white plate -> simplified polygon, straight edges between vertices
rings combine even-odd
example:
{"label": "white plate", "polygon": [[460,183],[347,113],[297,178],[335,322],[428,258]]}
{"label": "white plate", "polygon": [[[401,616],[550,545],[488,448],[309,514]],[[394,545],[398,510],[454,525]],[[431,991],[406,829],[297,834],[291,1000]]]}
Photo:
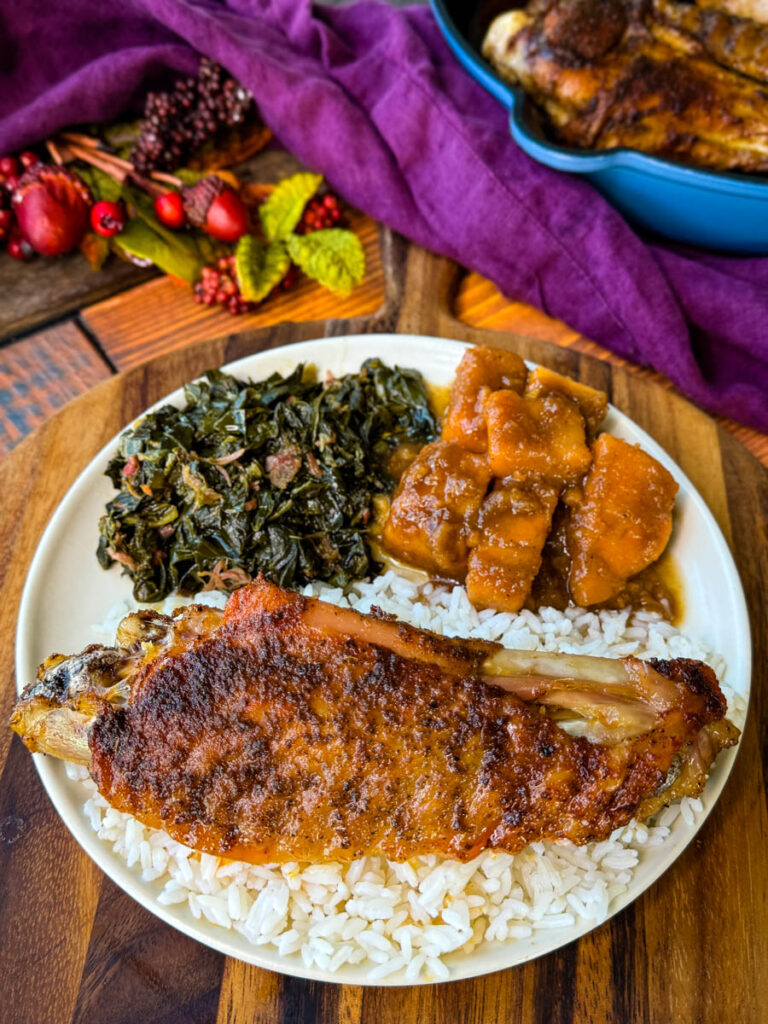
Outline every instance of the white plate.
{"label": "white plate", "polygon": [[[116,569],[105,573],[96,562],[97,521],[114,490],[103,472],[116,446],[116,437],[103,449],[77,479],[50,520],[30,569],[21,601],[16,647],[19,688],[34,678],[38,664],[52,652],[76,652],[95,639],[90,625],[101,621],[114,603],[131,595],[130,581]],[[734,562],[713,516],[688,479],[652,438],[612,406],[605,427],[613,434],[641,445],[673,474],[680,486],[672,548],[685,585],[685,616],[681,628],[724,656],[728,665],[727,681],[732,689],[748,701],[750,680],[750,634],[745,600]],[[172,926],[224,954],[297,977],[364,985],[369,967],[345,965],[335,974],[305,967],[298,955],[281,958],[274,949],[250,944],[242,935],[193,918],[189,910],[157,903],[158,883],[146,883],[92,830],[83,813],[83,787],[67,779],[62,762],[34,754],[38,772],[58,813],[79,843],[106,874],[139,903]],[[322,339],[262,352],[224,367],[238,377],[264,378],[274,371],[288,372],[301,360],[337,374],[358,370],[363,359],[377,355],[390,364],[417,368],[434,385],[449,384],[466,346],[460,342],[404,335],[368,335]],[[593,922],[567,929],[538,931],[530,940],[516,940],[446,957],[453,981],[513,966],[551,951],[593,929]],[[719,796],[734,761],[735,749],[721,754],[703,795],[705,812],[691,828],[678,818],[667,841],[645,853],[627,892],[616,902],[614,913],[626,906],[663,873],[689,843]],[[181,388],[160,403],[184,404]],[[402,975],[392,975],[378,984],[403,985]]]}

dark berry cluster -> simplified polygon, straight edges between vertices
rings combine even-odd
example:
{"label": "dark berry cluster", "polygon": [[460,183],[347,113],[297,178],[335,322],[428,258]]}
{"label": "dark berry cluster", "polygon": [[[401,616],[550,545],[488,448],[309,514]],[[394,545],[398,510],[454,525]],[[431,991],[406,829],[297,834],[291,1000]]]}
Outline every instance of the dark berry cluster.
{"label": "dark berry cluster", "polygon": [[210,306],[220,305],[224,307],[233,315],[238,315],[249,311],[254,308],[254,304],[244,299],[240,292],[235,272],[235,256],[222,257],[213,265],[205,266],[202,271],[201,278],[194,286],[195,302]]}
{"label": "dark berry cluster", "polygon": [[195,301],[208,306],[220,305],[233,315],[238,315],[255,309],[255,304],[244,299],[240,292],[235,271],[235,256],[220,257],[216,264],[203,267],[200,281],[194,285]]}
{"label": "dark berry cluster", "polygon": [[9,255],[18,260],[29,260],[34,254],[33,249],[21,235],[11,204],[11,197],[19,182],[24,171],[38,164],[40,159],[34,152],[25,151],[17,156],[0,156],[0,246],[5,245]]}
{"label": "dark berry cluster", "polygon": [[337,196],[328,191],[325,195],[316,197],[310,200],[305,209],[300,222],[296,229],[298,234],[306,234],[340,225],[342,214],[340,202]]}
{"label": "dark berry cluster", "polygon": [[[201,278],[194,286],[195,301],[206,306],[221,306],[233,315],[249,312],[256,308],[257,304],[243,298],[239,288],[235,267],[235,256],[220,257],[215,264],[203,267]],[[290,290],[299,278],[299,268],[292,264],[280,283],[273,289],[273,293]]]}
{"label": "dark berry cluster", "polygon": [[173,170],[183,165],[189,157],[207,141],[216,137],[221,129],[239,125],[253,109],[252,95],[217,64],[206,58],[202,58],[197,78],[179,79],[170,92],[148,93],[139,136],[132,152],[131,159],[138,172],[144,174],[158,170]]}

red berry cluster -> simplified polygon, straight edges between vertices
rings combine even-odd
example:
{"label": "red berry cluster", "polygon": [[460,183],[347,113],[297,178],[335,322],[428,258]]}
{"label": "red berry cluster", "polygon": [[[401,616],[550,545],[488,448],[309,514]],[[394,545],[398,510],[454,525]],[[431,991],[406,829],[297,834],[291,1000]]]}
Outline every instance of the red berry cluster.
{"label": "red berry cluster", "polygon": [[201,278],[194,286],[195,302],[210,306],[220,305],[227,309],[230,314],[237,315],[254,310],[255,303],[245,300],[240,293],[235,270],[235,256],[220,257],[215,264],[203,267]]}
{"label": "red berry cluster", "polygon": [[307,234],[312,232],[337,226],[342,217],[342,211],[339,199],[335,194],[328,192],[326,194],[311,199],[305,208],[303,215],[296,230],[298,234]]}
{"label": "red berry cluster", "polygon": [[36,154],[30,151],[23,151],[18,157],[10,156],[0,157],[0,245],[5,244],[9,255],[15,259],[23,261],[30,259],[34,254],[32,247],[21,235],[11,205],[11,195],[16,188],[24,171],[36,165],[40,162]]}
{"label": "red berry cluster", "polygon": [[[245,300],[240,292],[235,269],[235,256],[220,257],[215,265],[205,266],[202,271],[201,278],[193,288],[196,303],[212,306],[219,305],[227,309],[230,314],[237,315],[251,311],[256,308],[257,303]],[[300,275],[299,268],[292,264],[280,282],[273,290],[272,294],[290,290],[296,283]]]}

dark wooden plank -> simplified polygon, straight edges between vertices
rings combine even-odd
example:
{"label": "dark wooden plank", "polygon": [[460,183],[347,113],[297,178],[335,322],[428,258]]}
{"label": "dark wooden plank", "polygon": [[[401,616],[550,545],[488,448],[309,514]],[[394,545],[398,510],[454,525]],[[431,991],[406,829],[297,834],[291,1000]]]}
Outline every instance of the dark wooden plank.
{"label": "dark wooden plank", "polygon": [[[18,737],[14,739],[0,778],[0,974],[2,981],[0,1018],[6,1024],[69,1024],[78,994],[90,931],[97,904],[101,873],[74,841],[51,804],[38,779],[31,758]],[[7,699],[3,699],[3,712],[7,707]]]}
{"label": "dark wooden plank", "polygon": [[273,1024],[281,1019],[282,994],[283,980],[282,976],[233,959],[228,958],[222,980],[216,1020],[217,1024]]}
{"label": "dark wooden plank", "polygon": [[187,1024],[212,1024],[216,1015],[225,957],[170,928],[143,908],[105,878],[93,924],[76,1007],[72,1019],[74,1024],[129,1024],[138,1020],[145,1024],[173,1024],[178,1021]]}
{"label": "dark wooden plank", "polygon": [[74,397],[87,391],[112,374],[112,369],[85,335],[73,321],[67,321],[0,348],[0,457],[8,451],[24,437]]}
{"label": "dark wooden plank", "polygon": [[114,257],[99,271],[92,270],[83,255],[77,251],[55,259],[36,258],[26,264],[12,259],[4,252],[0,253],[0,293],[4,296],[0,307],[0,340],[18,335],[40,324],[54,320],[85,306],[150,279],[156,272],[140,268]]}

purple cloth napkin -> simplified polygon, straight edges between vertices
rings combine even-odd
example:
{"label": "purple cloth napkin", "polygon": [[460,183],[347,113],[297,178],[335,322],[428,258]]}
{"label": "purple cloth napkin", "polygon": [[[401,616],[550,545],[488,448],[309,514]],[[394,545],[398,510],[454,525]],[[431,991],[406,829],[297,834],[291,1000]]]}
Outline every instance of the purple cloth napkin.
{"label": "purple cloth napkin", "polygon": [[265,118],[283,144],[326,178],[348,201],[426,247],[450,257],[490,278],[508,295],[531,302],[626,358],[661,370],[699,405],[768,432],[768,259],[729,258],[643,241],[587,183],[536,164],[510,140],[504,109],[464,73],[447,48],[429,11],[421,7],[394,9],[372,2],[341,8],[314,8],[305,0],[123,0],[117,5],[90,0],[38,0],[31,4],[6,4],[0,21],[0,152],[16,150],[67,124],[116,117],[164,67],[187,71],[196,65],[190,47],[216,59],[251,88]]}

